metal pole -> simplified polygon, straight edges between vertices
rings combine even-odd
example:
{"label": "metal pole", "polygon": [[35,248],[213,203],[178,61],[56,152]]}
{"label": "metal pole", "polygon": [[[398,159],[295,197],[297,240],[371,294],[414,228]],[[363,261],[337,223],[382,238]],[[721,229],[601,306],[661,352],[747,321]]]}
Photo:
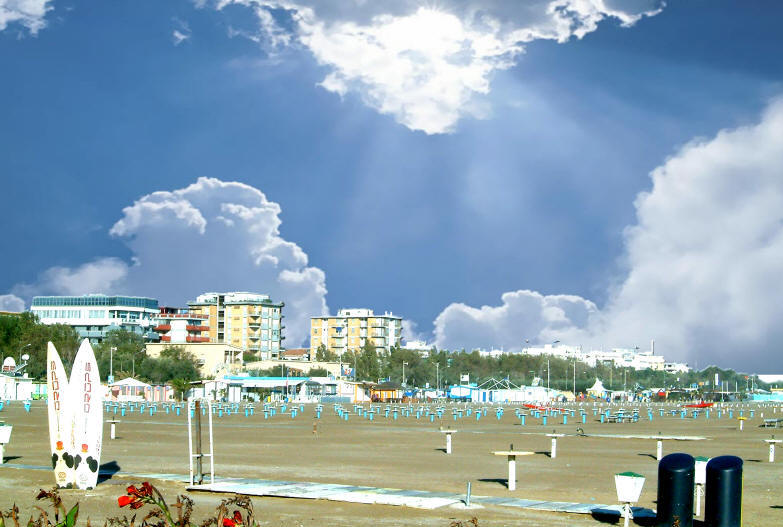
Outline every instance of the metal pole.
{"label": "metal pole", "polygon": [[550,384],[550,361],[551,360],[547,359],[547,396],[549,396]]}
{"label": "metal pole", "polygon": [[[196,483],[203,484],[202,461],[201,426],[201,400],[196,400],[194,404],[195,432],[195,443],[196,469],[195,473]],[[210,420],[211,418],[211,410],[210,412]]]}

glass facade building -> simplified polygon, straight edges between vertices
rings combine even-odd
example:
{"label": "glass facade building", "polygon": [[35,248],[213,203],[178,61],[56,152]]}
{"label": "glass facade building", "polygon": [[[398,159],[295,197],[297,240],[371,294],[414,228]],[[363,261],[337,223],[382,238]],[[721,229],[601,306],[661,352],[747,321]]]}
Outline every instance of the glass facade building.
{"label": "glass facade building", "polygon": [[78,296],[37,296],[32,299],[31,312],[37,316],[42,324],[64,324],[74,327],[82,338],[89,338],[92,343],[101,342],[108,332],[115,329],[123,329],[139,334],[147,341],[157,342],[160,336],[152,329],[153,319],[159,312],[158,300],[152,298],[127,296],[112,296],[97,294]]}

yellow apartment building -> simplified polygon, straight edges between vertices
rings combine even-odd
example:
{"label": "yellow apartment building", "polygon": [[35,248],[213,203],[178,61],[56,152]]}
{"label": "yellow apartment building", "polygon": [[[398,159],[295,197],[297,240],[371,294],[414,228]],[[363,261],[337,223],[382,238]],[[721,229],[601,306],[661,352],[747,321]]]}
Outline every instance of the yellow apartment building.
{"label": "yellow apartment building", "polygon": [[311,317],[310,346],[311,357],[314,357],[319,346],[323,344],[334,353],[341,354],[350,350],[359,350],[364,346],[368,339],[377,351],[390,351],[392,347],[400,345],[402,334],[402,318],[388,312],[381,315],[375,315],[371,309],[340,309],[336,316]]}
{"label": "yellow apartment building", "polygon": [[253,353],[261,360],[277,359],[283,347],[283,312],[284,302],[275,302],[267,295],[245,292],[209,293],[198,295],[197,300],[187,303],[192,314],[208,316],[208,330],[202,332],[202,337],[208,337],[210,342],[228,344]]}

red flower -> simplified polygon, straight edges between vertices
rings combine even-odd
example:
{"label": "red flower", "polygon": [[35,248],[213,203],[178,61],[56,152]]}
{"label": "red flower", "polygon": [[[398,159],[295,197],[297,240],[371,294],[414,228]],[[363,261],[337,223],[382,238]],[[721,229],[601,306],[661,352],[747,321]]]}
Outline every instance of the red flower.
{"label": "red flower", "polygon": [[145,502],[150,502],[152,499],[152,495],[153,491],[152,486],[147,482],[145,482],[138,488],[132,485],[126,488],[127,495],[118,498],[118,504],[120,507],[129,506],[133,509],[138,509],[142,507]]}
{"label": "red flower", "polygon": [[130,505],[137,501],[139,499],[134,496],[123,495],[123,496],[118,497],[118,503],[119,507],[124,507],[128,505]]}
{"label": "red flower", "polygon": [[234,522],[238,524],[242,524],[243,522],[242,516],[240,512],[238,511],[234,511],[234,515],[233,516]]}
{"label": "red flower", "polygon": [[132,485],[126,489],[128,495],[134,496],[138,498],[143,498],[148,497],[152,495],[152,489],[151,485],[147,482],[143,482],[139,489]]}
{"label": "red flower", "polygon": [[224,518],[223,521],[223,527],[234,527],[236,526],[236,522],[232,519],[228,518]]}

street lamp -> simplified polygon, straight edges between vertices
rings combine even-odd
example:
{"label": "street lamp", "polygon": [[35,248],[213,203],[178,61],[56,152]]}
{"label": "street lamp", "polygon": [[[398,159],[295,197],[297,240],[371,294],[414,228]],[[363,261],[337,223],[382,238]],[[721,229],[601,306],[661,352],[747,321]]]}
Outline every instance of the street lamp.
{"label": "street lamp", "polygon": [[113,382],[114,377],[113,374],[113,353],[118,348],[114,347],[110,347],[110,376],[109,374],[110,379],[109,383]]}
{"label": "street lamp", "polygon": [[[550,359],[547,359],[547,392],[549,392],[550,388]],[[547,396],[549,396],[549,393],[547,393]]]}
{"label": "street lamp", "polygon": [[402,363],[402,385],[405,386],[405,366],[407,363],[408,362],[404,361]]}
{"label": "street lamp", "polygon": [[440,363],[436,362],[436,397],[439,390],[439,364]]}
{"label": "street lamp", "polygon": [[573,373],[573,390],[574,400],[576,400],[576,389],[575,385],[576,371],[576,358],[574,359],[573,368],[574,368]]}
{"label": "street lamp", "polygon": [[31,346],[33,344],[29,343],[24,346],[22,346],[19,350],[20,359],[19,361],[21,364],[22,360],[22,350],[24,350],[26,348]]}

